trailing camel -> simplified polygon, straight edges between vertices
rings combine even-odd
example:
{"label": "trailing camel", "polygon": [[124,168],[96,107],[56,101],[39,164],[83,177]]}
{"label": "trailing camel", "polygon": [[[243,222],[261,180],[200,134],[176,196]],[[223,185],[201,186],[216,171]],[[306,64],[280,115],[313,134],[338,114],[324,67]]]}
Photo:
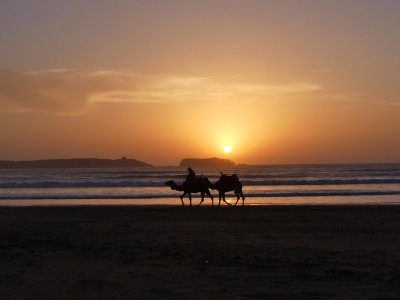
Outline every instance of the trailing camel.
{"label": "trailing camel", "polygon": [[231,191],[233,191],[237,198],[235,205],[236,206],[241,196],[242,200],[242,205],[243,207],[245,198],[243,194],[242,188],[242,184],[239,180],[238,176],[236,174],[232,175],[226,175],[222,173],[221,174],[220,179],[215,183],[210,185],[210,189],[218,190],[219,194],[219,201],[218,206],[220,206],[221,200],[230,205],[232,205],[225,200],[225,193]]}

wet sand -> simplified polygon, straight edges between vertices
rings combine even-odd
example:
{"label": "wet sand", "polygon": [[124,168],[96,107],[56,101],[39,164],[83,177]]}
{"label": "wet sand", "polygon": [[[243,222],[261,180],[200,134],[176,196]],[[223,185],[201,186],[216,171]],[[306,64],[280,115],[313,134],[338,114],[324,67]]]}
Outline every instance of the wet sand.
{"label": "wet sand", "polygon": [[206,207],[194,208],[171,206],[84,206],[80,207],[0,207],[0,299],[376,299],[400,299],[400,206],[286,206],[228,207],[214,208]]}

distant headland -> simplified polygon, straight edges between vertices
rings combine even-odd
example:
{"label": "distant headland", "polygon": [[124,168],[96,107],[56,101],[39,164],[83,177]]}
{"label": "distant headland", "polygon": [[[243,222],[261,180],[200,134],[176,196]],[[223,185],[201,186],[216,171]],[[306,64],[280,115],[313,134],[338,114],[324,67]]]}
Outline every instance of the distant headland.
{"label": "distant headland", "polygon": [[181,160],[180,165],[181,166],[235,166],[236,164],[232,161],[228,159],[222,159],[214,157],[212,158],[205,158],[201,159],[197,158],[185,158]]}
{"label": "distant headland", "polygon": [[30,161],[0,161],[0,169],[13,169],[36,168],[104,168],[127,167],[148,167],[153,165],[134,159],[129,159],[125,157],[120,158],[122,159],[116,159],[114,160],[110,159],[88,158],[66,159],[53,159]]}

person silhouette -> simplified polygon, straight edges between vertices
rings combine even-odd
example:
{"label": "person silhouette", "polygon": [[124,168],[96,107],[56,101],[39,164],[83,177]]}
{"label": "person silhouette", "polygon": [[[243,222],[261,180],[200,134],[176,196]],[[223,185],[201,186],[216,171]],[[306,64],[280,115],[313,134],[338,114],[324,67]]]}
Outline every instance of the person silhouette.
{"label": "person silhouette", "polygon": [[196,175],[193,169],[189,167],[188,166],[188,171],[187,180],[190,180],[195,178],[196,176]]}

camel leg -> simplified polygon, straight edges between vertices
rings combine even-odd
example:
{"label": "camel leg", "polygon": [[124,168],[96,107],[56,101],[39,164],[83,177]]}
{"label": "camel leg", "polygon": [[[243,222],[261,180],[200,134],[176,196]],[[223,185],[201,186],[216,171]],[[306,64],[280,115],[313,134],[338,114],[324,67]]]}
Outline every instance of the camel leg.
{"label": "camel leg", "polygon": [[223,202],[227,203],[228,205],[228,202],[226,200],[226,195],[224,191],[223,195],[223,199],[222,197]]}
{"label": "camel leg", "polygon": [[213,200],[213,196],[211,194],[209,190],[205,192],[207,193],[206,194],[210,197],[212,202],[212,206],[214,206]]}
{"label": "camel leg", "polygon": [[204,192],[201,192],[201,202],[197,205],[199,206],[203,203],[204,199]]}
{"label": "camel leg", "polygon": [[237,198],[235,205],[235,207],[240,199],[240,196],[241,192],[237,190],[234,190],[234,192]]}
{"label": "camel leg", "polygon": [[[244,203],[245,198],[242,192],[239,192],[242,199],[242,205],[243,207]],[[238,197],[236,202],[235,205],[235,207],[238,202],[240,198],[241,197]]]}
{"label": "camel leg", "polygon": [[236,206],[240,198],[239,196],[236,201],[234,206]]}
{"label": "camel leg", "polygon": [[183,201],[183,199],[186,194],[186,192],[184,192],[180,197],[182,204],[183,207],[185,205]]}
{"label": "camel leg", "polygon": [[231,204],[225,200],[225,196],[223,199],[223,200],[227,205],[231,206]]}
{"label": "camel leg", "polygon": [[192,198],[191,193],[188,193],[189,197],[190,205],[191,208],[192,206]]}
{"label": "camel leg", "polygon": [[218,207],[220,207],[220,205],[222,197],[222,192],[219,192],[219,200]]}
{"label": "camel leg", "polygon": [[238,197],[238,201],[240,198],[239,196],[241,196],[242,200],[242,207],[244,204],[245,199],[242,189],[242,187],[239,187],[241,188],[237,190],[239,191],[237,191],[239,195]]}
{"label": "camel leg", "polygon": [[220,206],[221,200],[227,204],[230,205],[226,200],[225,197],[225,192],[220,192],[219,199],[219,205],[217,206]]}

